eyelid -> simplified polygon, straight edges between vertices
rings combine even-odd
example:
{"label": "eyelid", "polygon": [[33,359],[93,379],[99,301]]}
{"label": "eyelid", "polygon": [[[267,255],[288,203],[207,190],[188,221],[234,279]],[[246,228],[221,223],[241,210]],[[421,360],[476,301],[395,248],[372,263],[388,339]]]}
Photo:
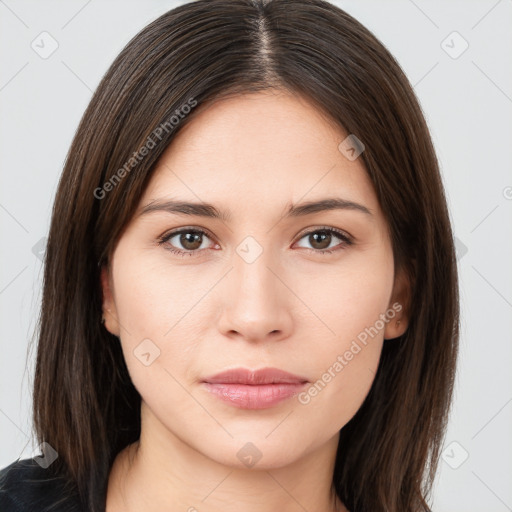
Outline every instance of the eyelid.
{"label": "eyelid", "polygon": [[349,241],[353,241],[354,237],[347,232],[338,228],[333,227],[329,226],[311,226],[307,228],[297,236],[298,240],[302,239],[306,235],[316,232],[325,231],[333,232],[343,239]]}
{"label": "eyelid", "polygon": [[196,226],[182,226],[184,227],[176,228],[172,229],[165,232],[157,238],[160,241],[164,239],[168,239],[178,234],[184,233],[194,232],[208,235],[211,240],[215,238],[211,232],[205,228],[200,227]]}

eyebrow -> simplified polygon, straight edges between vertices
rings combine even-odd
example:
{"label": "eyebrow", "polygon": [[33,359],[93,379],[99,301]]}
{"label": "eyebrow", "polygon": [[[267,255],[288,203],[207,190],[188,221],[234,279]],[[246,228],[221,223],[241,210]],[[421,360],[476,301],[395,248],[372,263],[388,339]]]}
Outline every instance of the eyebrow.
{"label": "eyebrow", "polygon": [[[228,223],[231,219],[231,213],[228,211],[220,210],[213,205],[208,203],[199,203],[171,200],[155,200],[142,208],[138,215],[144,215],[153,212],[162,211],[174,214],[205,217],[209,218],[218,219]],[[370,209],[358,203],[340,198],[327,198],[322,200],[306,202],[298,204],[291,204],[288,209],[283,218],[296,217],[304,216],[324,211],[339,210],[349,210],[358,211],[368,215],[372,216]]]}

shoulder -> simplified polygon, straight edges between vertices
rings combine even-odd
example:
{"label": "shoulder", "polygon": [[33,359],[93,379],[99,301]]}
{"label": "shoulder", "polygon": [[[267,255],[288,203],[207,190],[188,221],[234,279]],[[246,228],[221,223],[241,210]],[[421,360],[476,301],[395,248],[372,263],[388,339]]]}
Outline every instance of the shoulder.
{"label": "shoulder", "polygon": [[5,512],[25,512],[36,510],[42,512],[51,511],[81,512],[77,490],[67,485],[62,477],[52,475],[49,470],[44,468],[33,458],[15,461],[6,467],[0,470],[0,511]]}

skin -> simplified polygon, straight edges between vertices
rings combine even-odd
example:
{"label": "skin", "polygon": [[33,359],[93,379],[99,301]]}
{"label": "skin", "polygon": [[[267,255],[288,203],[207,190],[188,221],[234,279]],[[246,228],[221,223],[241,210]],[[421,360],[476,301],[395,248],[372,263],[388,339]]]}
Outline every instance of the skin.
{"label": "skin", "polygon": [[[140,440],[122,451],[115,460],[108,483],[107,512],[172,510],[226,512],[347,510],[332,492],[332,476],[340,429],[354,416],[370,390],[385,340],[401,335],[407,328],[406,307],[386,324],[308,404],[301,404],[296,396],[264,410],[246,410],[224,403],[203,388],[201,379],[226,369],[276,367],[316,382],[350,347],[353,340],[397,302],[405,304],[410,285],[402,274],[394,275],[392,249],[387,226],[361,158],[350,162],[337,147],[347,134],[304,99],[280,90],[232,97],[198,108],[197,116],[185,125],[164,153],[141,200],[139,210],[155,200],[172,199],[210,203],[231,213],[230,221],[158,211],[133,217],[114,250],[109,268],[102,269],[105,327],[119,338],[131,377],[142,398]],[[283,218],[289,204],[339,197],[365,206],[371,214],[349,209],[322,211],[301,217]],[[158,237],[183,226],[207,231],[195,246],[177,235],[158,246]],[[134,355],[134,349],[148,337],[161,353],[148,367]],[[236,250],[248,235],[255,239],[263,252],[250,264]],[[324,243],[307,234],[327,227],[338,229],[353,237],[349,247],[335,233]],[[236,455],[250,441],[263,456],[253,467],[247,467]],[[166,250],[165,246],[196,253],[182,257]],[[320,254],[327,249],[339,249],[331,254]]]}

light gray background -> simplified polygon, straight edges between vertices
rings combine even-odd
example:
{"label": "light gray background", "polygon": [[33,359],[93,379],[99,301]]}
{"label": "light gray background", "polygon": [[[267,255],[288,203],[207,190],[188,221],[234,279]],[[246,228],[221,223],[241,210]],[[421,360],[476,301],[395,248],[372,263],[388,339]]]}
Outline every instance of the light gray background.
{"label": "light gray background", "polygon": [[[403,0],[397,1],[353,0],[334,2],[367,26],[394,54],[414,86],[427,118],[438,154],[447,191],[454,230],[458,240],[462,311],[461,353],[455,400],[433,502],[435,512],[512,512],[512,346],[510,339],[512,316],[511,256],[512,192],[512,0],[451,1]],[[0,431],[1,435],[0,468],[19,458],[30,457],[36,447],[31,438],[31,389],[34,353],[26,354],[34,330],[40,301],[42,270],[40,255],[49,226],[50,211],[64,159],[79,120],[104,72],[128,40],[150,21],[182,2],[157,0],[75,1],[28,1],[0,0],[0,157],[2,161],[0,196],[1,253],[0,280]],[[42,31],[47,31],[60,45],[52,55],[43,60],[30,44],[42,46]],[[452,31],[457,31],[470,47],[457,57],[464,44]]]}

